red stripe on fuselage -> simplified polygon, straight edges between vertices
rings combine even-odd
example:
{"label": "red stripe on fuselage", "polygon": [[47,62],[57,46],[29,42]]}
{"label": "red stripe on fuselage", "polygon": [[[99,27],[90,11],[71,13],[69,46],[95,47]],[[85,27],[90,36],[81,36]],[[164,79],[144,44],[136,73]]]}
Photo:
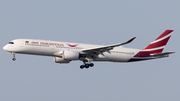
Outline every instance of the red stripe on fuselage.
{"label": "red stripe on fuselage", "polygon": [[141,51],[134,56],[135,57],[154,57],[149,54],[155,54],[160,53],[164,50],[162,49],[157,49],[159,50],[146,51]]}

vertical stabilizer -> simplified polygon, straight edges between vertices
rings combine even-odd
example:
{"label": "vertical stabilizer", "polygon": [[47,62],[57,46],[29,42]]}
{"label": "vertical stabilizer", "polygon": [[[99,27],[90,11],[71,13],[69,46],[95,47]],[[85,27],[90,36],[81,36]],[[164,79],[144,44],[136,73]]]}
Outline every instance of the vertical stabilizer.
{"label": "vertical stabilizer", "polygon": [[152,57],[151,54],[157,54],[162,53],[162,52],[166,45],[172,34],[173,30],[167,30],[159,36],[156,40],[152,42],[144,49],[135,55],[134,57]]}
{"label": "vertical stabilizer", "polygon": [[160,35],[157,39],[149,44],[144,50],[145,51],[147,51],[151,53],[161,53],[165,47],[172,34],[173,30],[166,30],[165,32]]}

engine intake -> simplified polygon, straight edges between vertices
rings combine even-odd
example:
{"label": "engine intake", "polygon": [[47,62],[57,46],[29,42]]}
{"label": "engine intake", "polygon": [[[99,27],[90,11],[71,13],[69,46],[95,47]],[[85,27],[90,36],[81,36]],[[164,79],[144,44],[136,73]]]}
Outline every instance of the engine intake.
{"label": "engine intake", "polygon": [[65,50],[63,54],[63,58],[66,60],[78,60],[79,58],[79,52],[73,51]]}

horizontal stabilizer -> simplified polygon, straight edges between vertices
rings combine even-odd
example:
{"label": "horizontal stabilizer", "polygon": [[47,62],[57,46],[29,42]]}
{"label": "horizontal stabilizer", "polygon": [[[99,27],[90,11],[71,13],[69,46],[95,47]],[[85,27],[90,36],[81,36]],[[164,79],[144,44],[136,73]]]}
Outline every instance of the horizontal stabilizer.
{"label": "horizontal stabilizer", "polygon": [[163,56],[161,57],[168,56],[169,54],[176,53],[174,52],[164,52],[164,53],[153,54],[149,54],[152,56],[159,57]]}

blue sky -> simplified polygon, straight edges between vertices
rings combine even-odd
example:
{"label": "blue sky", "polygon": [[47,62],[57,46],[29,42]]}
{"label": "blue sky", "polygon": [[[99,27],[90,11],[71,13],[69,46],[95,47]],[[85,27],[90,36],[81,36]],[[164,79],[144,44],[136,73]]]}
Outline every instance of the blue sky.
{"label": "blue sky", "polygon": [[[29,1],[19,0],[0,0],[0,33],[1,37],[0,50],[1,55],[0,59],[1,63],[0,70],[0,101],[18,101],[22,100],[29,101],[57,101],[61,100],[70,101],[74,100],[79,101],[95,101],[99,100],[108,101],[112,100],[135,101],[156,101],[161,100],[166,101],[173,100],[177,101],[180,100],[179,94],[180,90],[179,86],[180,82],[179,77],[180,77],[179,48],[179,36],[180,16],[179,12],[180,8],[179,4],[180,0],[127,0],[92,0],[88,1],[84,0],[66,0],[62,1],[58,0],[33,0]],[[77,61],[72,62],[69,64],[55,64],[52,57],[48,57],[16,54],[17,61],[13,62],[11,54],[1,48],[13,39],[21,38],[42,39],[60,41],[84,43],[92,44],[107,45],[124,42],[135,36],[138,37],[131,43],[123,47],[126,47],[142,49],[159,36],[165,29],[172,29],[174,32],[164,51],[173,51],[177,52],[168,58],[140,62],[130,63],[94,62],[96,67],[81,70],[79,67],[83,62]]]}

